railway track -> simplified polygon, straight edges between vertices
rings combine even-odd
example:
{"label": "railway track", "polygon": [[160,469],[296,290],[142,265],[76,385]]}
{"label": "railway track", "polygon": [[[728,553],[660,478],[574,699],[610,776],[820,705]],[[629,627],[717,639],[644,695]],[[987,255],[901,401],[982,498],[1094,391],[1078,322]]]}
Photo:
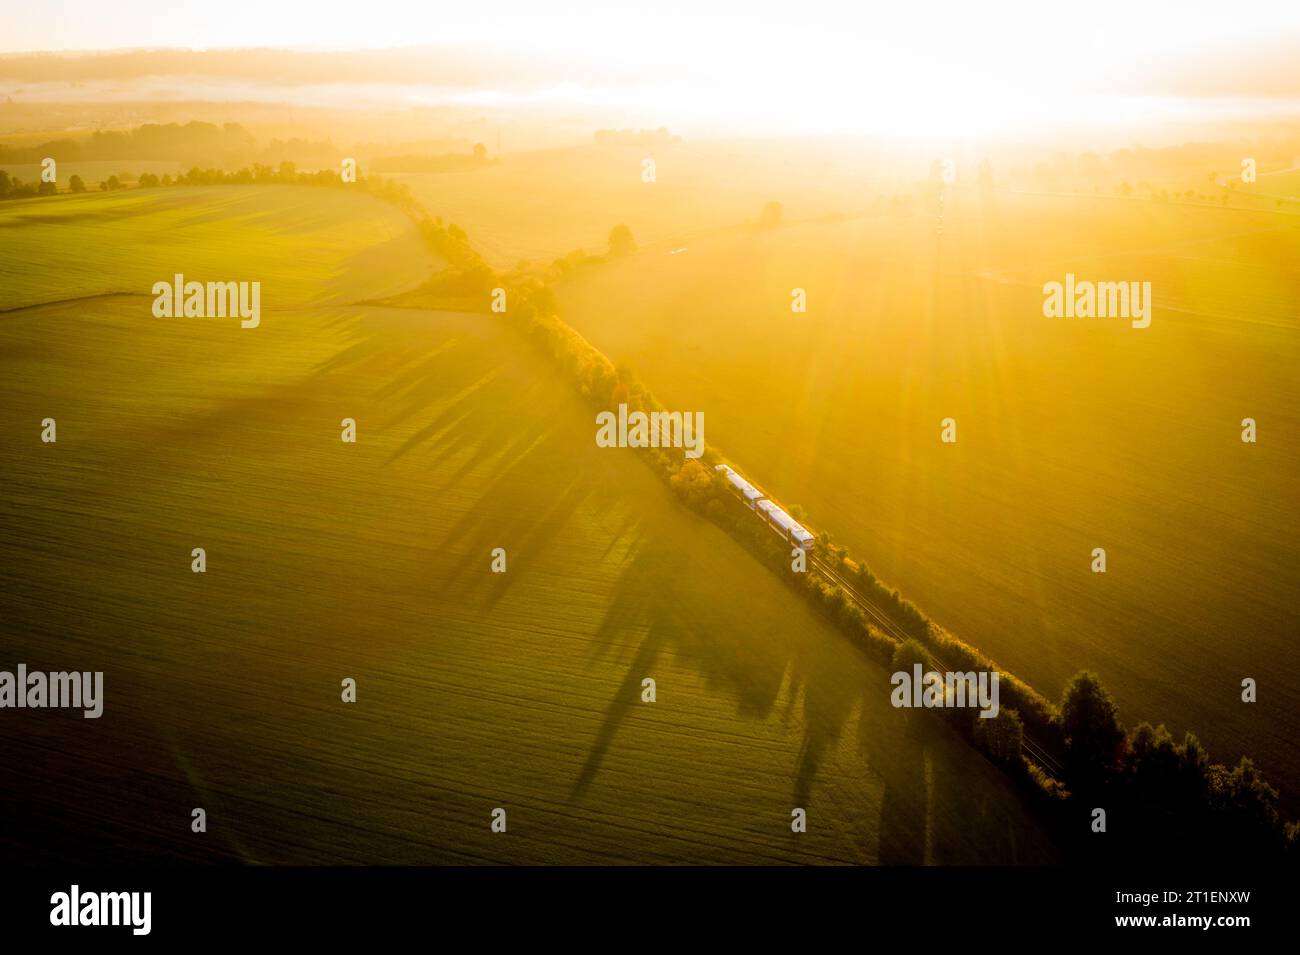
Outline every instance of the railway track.
{"label": "railway track", "polygon": [[[809,553],[808,558],[812,566],[839,586],[882,631],[900,641],[911,639],[884,610],[862,594],[841,575],[819,556]],[[1026,733],[1022,737],[1022,754],[1043,771],[1059,781],[1063,775],[1063,766],[1040,744]],[[928,646],[927,652],[941,670],[952,670]]]}

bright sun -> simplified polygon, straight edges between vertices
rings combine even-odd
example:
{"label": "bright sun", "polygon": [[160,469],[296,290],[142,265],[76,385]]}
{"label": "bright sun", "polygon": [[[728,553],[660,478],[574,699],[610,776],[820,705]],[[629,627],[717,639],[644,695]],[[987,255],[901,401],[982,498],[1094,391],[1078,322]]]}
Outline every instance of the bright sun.
{"label": "bright sun", "polygon": [[11,18],[0,42],[8,50],[83,49],[166,46],[200,49],[266,47],[349,49],[454,44],[499,57],[507,71],[512,56],[538,58],[589,67],[590,81],[537,92],[538,97],[620,106],[650,122],[657,113],[666,123],[687,117],[755,131],[914,134],[941,129],[950,136],[1013,132],[1030,127],[1116,117],[1113,85],[1174,50],[1185,53],[1238,34],[1265,36],[1300,26],[1300,4],[1256,4],[1248,18],[1227,16],[1220,2],[1187,0],[1175,6],[1116,0],[1065,3],[1048,0],[989,0],[983,3],[867,4],[830,0],[732,2],[728,0],[551,0],[484,0],[471,4],[408,0],[318,0],[308,5],[246,0],[175,0],[157,17],[155,0],[120,0],[65,16]]}

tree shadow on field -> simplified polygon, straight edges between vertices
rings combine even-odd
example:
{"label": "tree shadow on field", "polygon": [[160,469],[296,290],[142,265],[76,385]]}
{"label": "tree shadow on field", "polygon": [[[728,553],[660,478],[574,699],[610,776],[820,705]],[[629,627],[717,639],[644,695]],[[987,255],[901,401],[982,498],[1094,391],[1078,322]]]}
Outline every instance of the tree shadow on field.
{"label": "tree shadow on field", "polygon": [[[316,375],[346,381],[361,378],[373,384],[373,399],[386,413],[377,426],[379,433],[398,436],[384,461],[388,466],[414,458],[432,483],[430,494],[437,499],[473,501],[461,509],[444,540],[448,549],[472,559],[455,559],[438,571],[438,587],[470,597],[475,604],[491,609],[522,576],[519,572],[559,536],[588,498],[592,485],[580,472],[563,482],[562,471],[574,469],[572,433],[555,427],[555,422],[575,421],[576,401],[526,349],[494,347],[501,330],[481,317],[376,309],[379,320],[354,324],[350,343],[316,369]],[[483,574],[485,563],[495,547],[506,548],[509,573]],[[447,324],[435,336],[412,324],[423,317]]]}
{"label": "tree shadow on field", "polygon": [[[893,708],[889,675],[812,614],[796,632],[786,632],[762,618],[775,599],[800,600],[791,593],[745,603],[707,571],[707,561],[684,554],[665,562],[666,545],[636,527],[606,614],[593,636],[593,656],[625,659],[625,676],[615,690],[570,794],[575,803],[588,795],[639,699],[641,679],[666,657],[688,662],[703,678],[711,696],[732,700],[738,718],[756,726],[774,721],[787,728],[793,760],[787,792],[770,811],[787,816],[791,807],[802,807],[843,836],[856,860],[884,865],[1034,861],[1048,861],[1043,853],[1027,849],[1019,797],[1008,781],[932,713]],[[782,587],[765,568],[734,546],[724,559],[738,564],[754,590]],[[686,592],[702,592],[718,618],[702,620],[679,608]],[[729,544],[708,529],[700,535],[700,550]]]}
{"label": "tree shadow on field", "polygon": [[[667,661],[698,675],[707,699],[732,705],[740,727],[788,752],[788,777],[746,798],[773,801],[759,809],[787,819],[791,805],[816,810],[859,861],[899,864],[977,860],[980,847],[990,846],[988,862],[1015,861],[1016,819],[1003,793],[971,767],[984,761],[944,728],[911,738],[889,700],[888,674],[857,651],[779,578],[715,526],[682,510],[683,520],[663,521],[664,507],[679,507],[634,457],[595,449],[582,403],[528,349],[497,347],[498,337],[454,316],[429,329],[425,314],[381,312],[375,320],[340,325],[338,351],[300,375],[269,381],[253,377],[247,394],[215,400],[173,422],[150,428],[134,447],[120,449],[102,481],[117,480],[122,472],[149,474],[154,494],[188,478],[195,461],[220,463],[233,449],[250,450],[270,477],[285,473],[283,464],[321,461],[317,435],[310,432],[341,395],[352,395],[367,421],[374,465],[402,484],[414,479],[419,491],[392,498],[407,502],[427,492],[437,504],[441,541],[408,562],[399,590],[422,608],[443,599],[490,611],[560,540],[590,540],[589,558],[600,562],[600,588],[609,592],[603,616],[590,635],[591,653],[623,670],[572,785],[570,800],[579,803],[590,795],[639,699],[640,680]],[[360,519],[340,527],[340,552],[369,529]],[[508,549],[509,573],[484,572],[494,547]],[[672,755],[692,758],[683,737],[674,735]],[[249,435],[293,436],[293,440],[257,444]],[[712,711],[684,712],[706,730]],[[743,772],[747,757],[741,752],[732,766]],[[205,449],[198,460],[178,452]],[[320,596],[322,613],[337,606]]]}

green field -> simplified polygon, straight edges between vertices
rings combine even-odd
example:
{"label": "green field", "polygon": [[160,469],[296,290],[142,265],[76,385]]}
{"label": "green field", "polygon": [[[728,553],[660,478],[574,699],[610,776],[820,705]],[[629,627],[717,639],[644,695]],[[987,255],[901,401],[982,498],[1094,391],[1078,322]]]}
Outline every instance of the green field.
{"label": "green field", "polygon": [[[1112,691],[1127,723],[1147,719],[1198,732],[1220,759],[1249,753],[1292,798],[1300,787],[1300,691],[1294,683],[1300,555],[1300,402],[1300,217],[1112,198],[981,195],[969,188],[949,196],[940,237],[937,215],[881,216],[700,237],[677,256],[657,247],[616,262],[577,271],[557,289],[564,318],[614,361],[626,361],[670,409],[705,411],[707,439],[768,493],[805,508],[814,529],[827,530],[934,618],[1054,699],[1076,669],[1094,669]],[[1084,279],[1151,281],[1155,303],[1153,325],[1044,319],[1042,285],[1069,272]],[[1245,676],[1270,687],[1253,706],[1239,701]],[[958,422],[957,444],[940,443],[940,422],[950,416]],[[1090,573],[1092,548],[1107,548],[1108,574]],[[1240,421],[1258,420],[1259,443],[1242,444]],[[791,313],[791,289],[807,289],[808,313]]]}
{"label": "green field", "polygon": [[[0,204],[5,313],[0,319],[0,571],[6,664],[105,670],[106,713],[98,722],[55,711],[5,723],[0,798],[18,814],[3,836],[9,850],[68,861],[164,857],[279,862],[767,862],[998,863],[1052,861],[1057,854],[1003,775],[934,719],[912,736],[889,703],[886,677],[720,530],[682,508],[631,453],[596,448],[591,413],[515,333],[491,317],[353,304],[420,283],[433,264],[404,219],[370,198],[335,189],[198,187]],[[265,313],[260,327],[151,316],[147,287],[181,269],[197,278],[261,280]],[[209,833],[190,834],[190,808],[207,809]],[[792,807],[808,809],[809,833],[790,833]],[[40,443],[40,420],[58,419],[58,444]],[[489,812],[507,808],[509,832],[489,833]],[[508,573],[489,573],[491,548],[507,549]],[[207,548],[207,574],[190,573],[190,549]],[[358,421],[359,444],[340,442],[341,418]],[[358,703],[338,701],[343,677],[358,680]],[[657,680],[657,703],[639,702],[644,677]]]}
{"label": "green field", "polygon": [[[898,164],[855,152],[828,155],[820,148],[762,141],[706,142],[652,147],[594,146],[510,154],[496,164],[467,172],[428,174],[397,174],[387,177],[405,183],[429,210],[466,229],[477,250],[495,267],[510,268],[523,259],[546,263],[575,249],[604,253],[612,226],[627,224],[640,244],[682,243],[697,233],[729,229],[740,223],[755,221],[766,201],[781,200],[790,218],[820,217],[861,210],[877,195],[880,178],[900,171]],[[655,183],[642,181],[642,163],[647,157],[655,160]]]}
{"label": "green field", "polygon": [[196,281],[261,281],[264,311],[308,304],[342,304],[380,297],[404,290],[438,263],[419,243],[414,226],[404,214],[366,193],[303,187],[269,191],[256,185],[160,188],[0,201],[0,240],[6,256],[4,282],[0,286],[0,310],[93,295],[121,294],[150,296],[154,281],[170,281],[177,271]]}

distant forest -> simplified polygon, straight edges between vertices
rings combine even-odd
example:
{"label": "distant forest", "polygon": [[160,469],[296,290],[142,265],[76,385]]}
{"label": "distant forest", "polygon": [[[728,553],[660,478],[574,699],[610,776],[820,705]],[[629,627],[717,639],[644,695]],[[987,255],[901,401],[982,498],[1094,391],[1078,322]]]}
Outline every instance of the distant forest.
{"label": "distant forest", "polygon": [[[128,130],[100,130],[81,138],[66,137],[30,146],[0,145],[0,167],[39,163],[48,156],[62,163],[110,160],[130,160],[173,161],[191,166],[231,169],[256,163],[276,165],[288,161],[304,167],[337,167],[342,157],[375,157],[365,163],[377,172],[442,172],[476,167],[490,163],[484,144],[463,144],[464,152],[449,151],[456,144],[450,141],[391,144],[357,144],[343,149],[329,140],[273,139],[263,146],[242,124],[192,121],[187,123],[147,124]],[[384,156],[382,152],[402,151],[400,155]]]}

